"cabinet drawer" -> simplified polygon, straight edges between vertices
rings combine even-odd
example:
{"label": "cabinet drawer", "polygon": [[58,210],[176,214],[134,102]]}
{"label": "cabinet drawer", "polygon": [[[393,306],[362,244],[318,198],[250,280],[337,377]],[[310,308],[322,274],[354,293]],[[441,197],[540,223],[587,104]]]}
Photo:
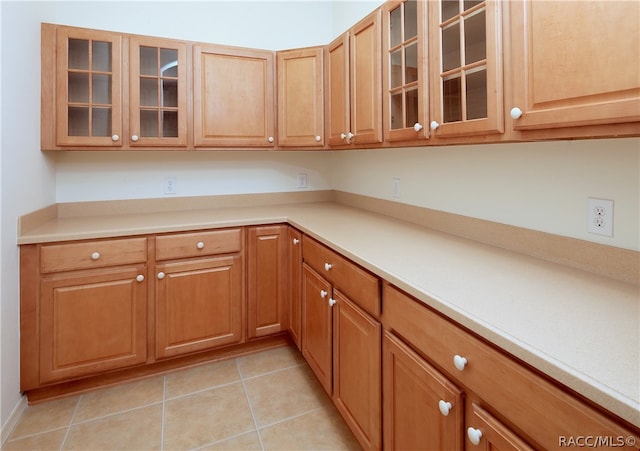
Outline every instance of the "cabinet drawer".
{"label": "cabinet drawer", "polygon": [[353,301],[368,312],[376,317],[380,315],[380,298],[379,279],[367,271],[311,238],[303,236],[303,260],[323,277],[345,294]]}
{"label": "cabinet drawer", "polygon": [[[420,303],[385,283],[383,290],[385,328],[393,330],[462,385],[482,399],[492,409],[500,413],[525,436],[543,448],[549,449],[558,447],[558,436],[596,435],[601,436],[628,436],[633,434],[547,379],[488,344],[482,341]],[[466,364],[462,370],[457,369],[453,358],[457,355],[466,359]]]}
{"label": "cabinet drawer", "polygon": [[70,243],[47,245],[43,245],[40,250],[40,267],[42,273],[46,273],[113,266],[145,262],[147,258],[147,241],[146,237],[135,238],[106,240],[76,243]]}
{"label": "cabinet drawer", "polygon": [[224,229],[224,230],[166,235],[156,237],[156,260],[163,260],[194,257],[199,256],[231,253],[240,252],[242,248],[242,229]]}

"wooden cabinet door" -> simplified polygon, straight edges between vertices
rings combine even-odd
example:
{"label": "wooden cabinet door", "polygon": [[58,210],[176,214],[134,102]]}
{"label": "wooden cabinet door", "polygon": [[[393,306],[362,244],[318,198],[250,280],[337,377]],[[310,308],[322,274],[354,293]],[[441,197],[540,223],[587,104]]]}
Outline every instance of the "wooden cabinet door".
{"label": "wooden cabinet door", "polygon": [[385,331],[383,339],[383,375],[384,449],[433,449],[462,450],[464,446],[463,434],[464,416],[464,408],[463,393],[443,375],[392,334]]}
{"label": "wooden cabinet door", "polygon": [[504,132],[502,29],[502,2],[493,0],[466,2],[441,0],[429,2],[428,18],[429,22],[429,62],[431,66],[431,85],[432,120],[437,124],[433,133],[434,137],[449,137]]}
{"label": "wooden cabinet door", "polygon": [[381,71],[382,55],[380,22],[381,10],[377,8],[374,12],[361,21],[354,27],[349,35],[350,45],[350,90],[351,126],[350,130],[354,135],[349,142],[357,145],[372,143],[378,143],[382,141],[382,88]]}
{"label": "wooden cabinet door", "polygon": [[169,357],[212,348],[218,346],[241,342],[243,338],[242,331],[243,278],[242,258],[238,255],[172,262],[156,265],[156,344],[155,349],[157,358]]}
{"label": "wooden cabinet door", "polygon": [[194,46],[194,124],[195,130],[194,143],[196,147],[274,147],[275,137],[275,72],[274,53],[269,51],[213,46]]}
{"label": "wooden cabinet door", "polygon": [[278,136],[278,144],[283,147],[324,147],[324,85],[323,46],[278,52],[277,56]]}
{"label": "wooden cabinet door", "polygon": [[342,35],[328,45],[325,51],[325,114],[327,125],[328,144],[332,146],[344,145],[348,144],[347,137],[351,127],[350,118],[349,75],[349,32]]}
{"label": "wooden cabinet door", "polygon": [[[50,132],[46,127],[52,127],[52,119],[49,115],[52,98],[55,99],[55,127],[56,133],[55,144],[59,146],[96,146],[119,147],[123,145],[122,98],[122,36],[116,33],[57,26],[53,32],[51,28],[43,28],[43,34],[50,39],[55,35],[55,49],[48,49],[52,41],[43,44],[43,109],[42,125],[43,131],[43,144]],[[48,97],[54,93],[51,84],[53,80],[45,75],[48,66],[44,55],[45,51],[56,55],[55,69],[55,96]]]}
{"label": "wooden cabinet door", "polygon": [[334,322],[334,400],[337,407],[347,422],[364,449],[381,449],[381,325],[354,304],[338,290],[334,290],[335,307]]}
{"label": "wooden cabinet door", "polygon": [[385,141],[408,141],[429,138],[429,108],[427,43],[427,2],[412,0],[395,0],[384,3],[382,12],[383,16],[382,34],[383,38],[383,127]]}
{"label": "wooden cabinet door", "polygon": [[280,332],[287,330],[287,283],[288,279],[287,268],[287,225],[277,225],[275,226],[266,226],[252,227],[248,229],[248,338],[254,338]]}
{"label": "wooden cabinet door", "polygon": [[288,227],[288,240],[289,290],[288,301],[289,299],[289,330],[293,340],[298,348],[302,351],[302,236],[301,232],[292,227]]}
{"label": "wooden cabinet door", "polygon": [[166,39],[132,36],[129,43],[130,51],[129,61],[130,81],[130,113],[129,142],[131,146],[162,146],[183,147],[187,145],[187,116],[188,112],[187,91],[187,79],[189,71],[187,65],[187,43]]}
{"label": "wooden cabinet door", "polygon": [[548,129],[561,127],[624,123],[640,120],[640,67],[637,63],[640,44],[640,28],[637,21],[640,16],[640,3],[634,1],[598,2],[580,2],[520,0],[511,4],[511,31],[513,38],[512,62],[514,86],[514,99],[512,107],[518,107],[523,115],[513,123],[517,130]]}
{"label": "wooden cabinet door", "polygon": [[467,449],[475,449],[494,450],[532,451],[534,449],[521,439],[512,431],[499,421],[475,403],[470,403],[467,413],[467,427],[466,431]]}
{"label": "wooden cabinet door", "polygon": [[311,368],[328,394],[332,395],[332,323],[333,311],[329,304],[331,296],[331,288],[330,284],[309,267],[303,263],[302,308],[302,353]]}
{"label": "wooden cabinet door", "polygon": [[42,280],[39,312],[40,342],[40,383],[45,383],[95,374],[109,370],[140,364],[146,362],[147,336],[147,283],[145,279],[147,272],[145,264],[134,267],[105,269],[48,276]]}

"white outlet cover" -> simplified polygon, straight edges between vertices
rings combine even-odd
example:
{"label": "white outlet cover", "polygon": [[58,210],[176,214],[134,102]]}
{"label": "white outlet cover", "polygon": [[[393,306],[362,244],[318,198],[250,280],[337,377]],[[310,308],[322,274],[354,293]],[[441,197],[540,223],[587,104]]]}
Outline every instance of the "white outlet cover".
{"label": "white outlet cover", "polygon": [[164,178],[164,194],[176,194],[177,192],[176,181],[176,177],[174,176],[169,176]]}
{"label": "white outlet cover", "polygon": [[305,173],[301,173],[297,175],[297,188],[302,189],[308,188],[307,187],[307,174]]}
{"label": "white outlet cover", "polygon": [[609,199],[593,198],[589,197],[588,200],[588,232],[594,234],[613,237],[613,225],[614,205],[614,201]]}
{"label": "white outlet cover", "polygon": [[393,178],[392,181],[392,187],[393,191],[392,194],[393,198],[399,199],[401,197],[400,186],[400,178]]}

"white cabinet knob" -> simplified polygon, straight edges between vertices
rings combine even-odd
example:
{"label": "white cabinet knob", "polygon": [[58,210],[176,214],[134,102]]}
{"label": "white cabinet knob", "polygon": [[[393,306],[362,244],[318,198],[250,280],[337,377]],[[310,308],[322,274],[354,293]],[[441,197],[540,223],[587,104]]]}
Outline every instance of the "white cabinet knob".
{"label": "white cabinet knob", "polygon": [[328,292],[324,290],[321,290],[320,293],[321,298],[325,299],[324,298],[328,295]]}
{"label": "white cabinet knob", "polygon": [[132,135],[131,139],[133,142],[137,142],[139,140],[139,136],[135,134],[133,135]]}
{"label": "white cabinet knob", "polygon": [[318,134],[315,138],[316,142],[320,142],[322,139],[323,138],[319,135]]}
{"label": "white cabinet knob", "polygon": [[520,118],[521,117],[523,113],[521,109],[517,107],[513,107],[510,112],[510,116],[515,120]]}
{"label": "white cabinet knob", "polygon": [[423,127],[420,123],[416,122],[413,127],[416,132],[418,132],[423,129]]}
{"label": "white cabinet knob", "polygon": [[346,139],[347,135],[345,133],[341,133],[340,135],[341,139],[344,139],[342,140]]}
{"label": "white cabinet knob", "polygon": [[470,427],[467,430],[467,435],[472,444],[477,445],[479,445],[481,439],[483,434],[481,430]]}
{"label": "white cabinet knob", "polygon": [[336,300],[332,298],[330,298],[328,302],[329,303],[329,307],[333,307],[336,303]]}
{"label": "white cabinet knob", "polygon": [[164,279],[165,275],[165,273],[164,272],[160,272],[157,274],[157,278],[160,280]]}
{"label": "white cabinet knob", "polygon": [[205,246],[204,242],[198,242],[196,246],[199,249],[203,249]]}
{"label": "white cabinet knob", "polygon": [[447,417],[452,407],[452,404],[443,400],[440,400],[438,404],[439,409],[442,415]]}
{"label": "white cabinet knob", "polygon": [[91,259],[95,261],[99,259],[101,256],[102,255],[98,252],[93,252],[91,255]]}
{"label": "white cabinet knob", "polygon": [[431,122],[430,125],[431,130],[435,130],[434,131],[438,128],[439,128],[440,124],[436,121],[435,120]]}
{"label": "white cabinet knob", "polygon": [[144,275],[138,275],[136,278],[137,281],[139,282],[143,282],[145,278]]}
{"label": "white cabinet knob", "polygon": [[454,365],[459,371],[465,370],[464,369],[467,363],[467,359],[466,358],[459,355],[455,355],[453,359]]}
{"label": "white cabinet knob", "polygon": [[116,142],[119,141],[120,138],[118,134],[113,134],[112,137],[112,141]]}
{"label": "white cabinet knob", "polygon": [[300,240],[296,238],[293,238],[293,244],[295,245],[299,244]]}
{"label": "white cabinet knob", "polygon": [[332,268],[332,264],[328,263],[325,263],[324,266],[325,270],[328,271]]}
{"label": "white cabinet knob", "polygon": [[273,143],[274,141],[274,137],[270,136],[269,138],[268,136],[268,141],[269,143]]}

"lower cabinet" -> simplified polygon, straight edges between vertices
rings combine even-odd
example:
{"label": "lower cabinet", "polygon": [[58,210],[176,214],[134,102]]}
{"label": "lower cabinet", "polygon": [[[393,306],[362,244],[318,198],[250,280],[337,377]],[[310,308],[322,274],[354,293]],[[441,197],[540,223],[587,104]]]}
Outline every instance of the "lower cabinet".
{"label": "lower cabinet", "polygon": [[302,350],[302,233],[289,225],[288,230],[288,240],[287,244],[288,260],[287,260],[289,279],[288,291],[287,295],[289,304],[289,332],[294,342],[300,351]]}

